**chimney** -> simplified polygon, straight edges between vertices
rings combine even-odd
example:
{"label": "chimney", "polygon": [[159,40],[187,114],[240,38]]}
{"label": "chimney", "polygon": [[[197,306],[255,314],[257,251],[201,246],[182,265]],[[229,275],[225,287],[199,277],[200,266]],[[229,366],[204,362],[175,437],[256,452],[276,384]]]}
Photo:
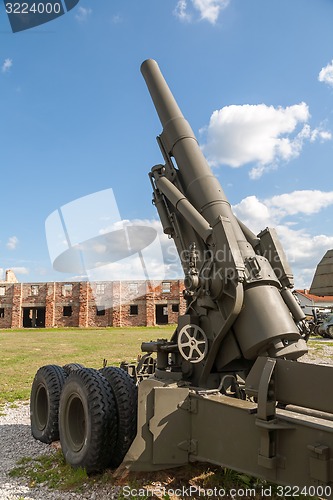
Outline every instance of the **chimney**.
{"label": "chimney", "polygon": [[15,274],[12,270],[6,270],[5,281],[9,283],[18,283],[18,281]]}

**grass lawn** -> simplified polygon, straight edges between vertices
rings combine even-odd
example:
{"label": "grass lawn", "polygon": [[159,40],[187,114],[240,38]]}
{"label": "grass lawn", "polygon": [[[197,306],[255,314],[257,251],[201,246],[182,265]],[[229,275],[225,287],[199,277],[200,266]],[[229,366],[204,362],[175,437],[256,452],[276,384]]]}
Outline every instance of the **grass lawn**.
{"label": "grass lawn", "polygon": [[39,367],[48,364],[56,364],[61,366],[70,362],[77,362],[89,367],[102,368],[104,358],[111,364],[119,365],[120,361],[135,361],[141,350],[141,342],[163,338],[169,338],[175,327],[169,325],[165,327],[155,327],[88,329],[48,329],[0,330],[0,404],[17,400],[29,398],[31,386],[34,376]]}
{"label": "grass lawn", "polygon": [[[29,399],[32,380],[39,367],[48,364],[63,365],[70,362],[81,363],[88,367],[99,368],[103,365],[103,359],[107,360],[109,365],[113,364],[118,365],[122,361],[135,361],[140,351],[141,342],[163,338],[170,338],[175,326],[162,327],[83,329],[0,330],[0,404]],[[157,498],[165,500],[179,500],[184,497],[166,495],[155,497],[152,492],[161,486],[168,490],[192,486],[207,489],[222,488],[227,491],[232,488],[244,494],[232,498],[248,498],[247,492],[251,491],[251,498],[262,499],[261,490],[270,491],[270,495],[264,497],[276,500],[282,495],[276,495],[277,487],[271,484],[225,468],[201,463],[192,463],[187,466],[158,473],[158,482],[156,482],[156,472],[132,473],[124,480],[134,489],[143,488],[150,492],[146,495],[132,495],[131,499]],[[26,456],[11,473],[12,476],[24,477],[31,486],[43,483],[50,487],[80,492],[89,485],[99,484],[108,485],[108,489],[122,487],[124,483],[114,478],[113,471],[108,470],[101,475],[89,477],[81,470],[75,470],[65,464],[61,451],[49,456],[32,459]],[[125,499],[121,492],[118,499]],[[316,347],[314,340],[308,343]],[[219,498],[213,495],[208,498]],[[310,497],[314,500],[319,497]]]}
{"label": "grass lawn", "polygon": [[[159,338],[170,338],[176,325],[168,325],[156,327],[107,328],[93,329],[36,329],[0,330],[0,405],[6,402],[29,399],[31,386],[35,374],[39,367],[48,364],[56,364],[61,366],[70,362],[80,363],[88,367],[97,368],[102,367],[104,358],[108,361],[108,365],[119,365],[121,361],[135,361],[141,352],[141,345],[143,341],[155,340]],[[310,351],[322,350],[322,342],[316,345],[316,340],[312,338],[309,342]]]}

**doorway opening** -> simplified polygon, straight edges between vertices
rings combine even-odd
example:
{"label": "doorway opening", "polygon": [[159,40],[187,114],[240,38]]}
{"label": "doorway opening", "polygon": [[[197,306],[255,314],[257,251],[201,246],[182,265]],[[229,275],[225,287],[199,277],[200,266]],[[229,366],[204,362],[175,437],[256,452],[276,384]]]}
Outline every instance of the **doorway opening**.
{"label": "doorway opening", "polygon": [[155,307],[156,320],[156,324],[168,324],[168,309],[167,304],[157,304]]}
{"label": "doorway opening", "polygon": [[23,310],[23,327],[26,328],[44,328],[45,326],[45,319],[46,307],[24,307]]}

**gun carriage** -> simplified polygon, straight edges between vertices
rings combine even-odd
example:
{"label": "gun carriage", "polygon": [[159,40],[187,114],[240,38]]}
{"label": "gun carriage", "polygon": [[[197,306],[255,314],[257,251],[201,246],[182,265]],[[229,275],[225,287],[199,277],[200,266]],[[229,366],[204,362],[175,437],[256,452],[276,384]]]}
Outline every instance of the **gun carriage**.
{"label": "gun carriage", "polygon": [[[185,275],[186,314],[180,316],[176,330],[170,339],[143,343],[141,347],[147,361],[154,355],[157,363],[149,363],[145,376],[138,375],[138,401],[133,380],[124,370],[111,367],[89,375],[86,369],[74,367],[71,374],[60,380],[53,412],[54,427],[59,426],[60,438],[66,459],[73,465],[95,470],[107,465],[122,463],[135,470],[156,470],[179,466],[195,460],[218,464],[281,484],[304,486],[331,486],[333,481],[333,401],[329,396],[333,372],[331,367],[301,363],[302,355],[306,353],[309,329],[302,310],[293,295],[293,275],[274,229],[264,228],[257,236],[235,217],[221,186],[209,167],[190,126],[183,116],[155,61],[146,60],[141,69],[163,128],[157,139],[164,162],[153,167],[149,175],[153,191],[153,199],[165,233],[174,240]],[[92,443],[89,434],[94,424],[89,401],[90,394],[84,379],[94,380],[95,391],[115,408],[105,425],[110,430]],[[33,434],[39,439],[44,430],[36,431],[44,407],[44,423],[50,423],[47,402],[43,407],[38,398],[50,392],[48,385],[35,375],[31,401]],[[118,387],[125,387],[129,402],[122,405]],[[90,448],[103,447],[100,458],[98,451],[90,452]],[[105,395],[109,385],[113,395]]]}

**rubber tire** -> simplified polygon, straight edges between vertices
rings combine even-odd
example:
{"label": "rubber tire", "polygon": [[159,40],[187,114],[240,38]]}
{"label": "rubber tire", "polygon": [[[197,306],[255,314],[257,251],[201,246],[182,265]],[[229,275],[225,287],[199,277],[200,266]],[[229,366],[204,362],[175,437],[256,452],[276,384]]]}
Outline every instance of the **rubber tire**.
{"label": "rubber tire", "polygon": [[135,437],[137,432],[137,387],[132,377],[121,368],[109,366],[102,369],[100,371],[110,384],[115,399],[117,412],[117,427],[118,435],[116,445],[113,451],[110,463],[111,467],[115,468],[120,465]]}
{"label": "rubber tire", "polygon": [[319,335],[322,336],[320,332],[319,331],[319,325],[317,325],[315,326],[313,331],[315,335]]}
{"label": "rubber tire", "polygon": [[84,365],[77,363],[69,363],[65,365],[64,364],[63,368],[65,371],[67,375],[68,375],[74,371],[80,369],[84,368]]}
{"label": "rubber tire", "polygon": [[31,431],[34,438],[40,441],[48,444],[59,439],[59,431],[58,420],[60,396],[67,374],[60,366],[54,365],[47,365],[40,368],[35,375],[32,386],[30,398],[30,409]]}
{"label": "rubber tire", "polygon": [[332,339],[333,337],[333,325],[329,325],[331,326],[328,326],[327,331],[327,336]]}
{"label": "rubber tire", "polygon": [[97,371],[92,369],[84,368],[72,372],[67,378],[63,388],[60,400],[59,419],[60,442],[66,462],[75,468],[84,467],[88,473],[101,471],[110,465],[110,455],[115,446],[117,438],[117,421],[115,401],[108,381]]}

